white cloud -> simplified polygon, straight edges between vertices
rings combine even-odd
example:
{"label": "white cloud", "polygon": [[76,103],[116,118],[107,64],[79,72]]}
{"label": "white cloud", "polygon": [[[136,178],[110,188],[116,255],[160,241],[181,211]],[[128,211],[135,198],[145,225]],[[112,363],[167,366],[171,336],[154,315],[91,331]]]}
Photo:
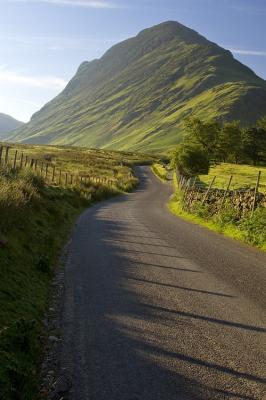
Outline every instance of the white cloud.
{"label": "white cloud", "polygon": [[84,37],[76,36],[69,37],[59,36],[31,36],[19,35],[21,36],[13,35],[0,35],[0,41],[4,41],[2,42],[5,43],[5,47],[11,47],[12,49],[16,46],[28,48],[31,47],[42,49],[57,51],[70,50],[81,50],[94,48],[99,49],[104,49],[111,46],[113,44],[123,40],[123,37],[109,38]]}
{"label": "white cloud", "polygon": [[258,56],[266,57],[266,51],[247,50],[240,49],[236,49],[230,48],[232,49],[229,49],[232,53],[237,54],[243,55]]}
{"label": "white cloud", "polygon": [[52,90],[62,90],[66,86],[67,82],[63,79],[59,77],[51,76],[33,76],[21,74],[21,73],[8,70],[0,66],[0,83],[7,83],[26,86],[31,87],[40,88],[44,88]]}
{"label": "white cloud", "polygon": [[121,7],[116,4],[108,1],[96,0],[10,0],[10,2],[14,2],[35,3],[46,3],[50,4],[67,6],[82,7],[100,9],[112,9],[119,8]]}
{"label": "white cloud", "polygon": [[17,102],[28,105],[33,106],[38,109],[41,108],[42,105],[39,103],[38,103],[35,101],[28,100],[20,98],[10,98],[15,102]]}

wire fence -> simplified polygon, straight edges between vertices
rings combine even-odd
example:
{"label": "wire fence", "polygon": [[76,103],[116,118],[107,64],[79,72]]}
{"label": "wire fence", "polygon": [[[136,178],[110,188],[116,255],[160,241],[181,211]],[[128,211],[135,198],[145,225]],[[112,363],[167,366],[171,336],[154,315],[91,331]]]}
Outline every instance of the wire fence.
{"label": "wire fence", "polygon": [[236,209],[240,217],[248,213],[253,216],[255,209],[259,206],[266,207],[266,195],[259,192],[262,172],[260,170],[255,182],[254,180],[254,186],[237,189],[233,189],[232,184],[234,180],[234,176],[230,175],[224,189],[214,188],[214,186],[217,176],[213,177],[208,186],[207,186],[196,177],[192,178],[187,178],[183,176],[179,176],[178,187],[182,195],[182,206],[184,210],[188,211],[196,204],[203,206],[208,206],[213,209],[213,214],[220,214],[224,209],[227,204],[229,204],[235,209]]}
{"label": "wire fence", "polygon": [[[75,186],[85,184],[94,183],[112,187],[117,185],[116,179],[110,179],[103,176],[99,176],[89,173],[72,173],[59,167],[52,161],[45,158],[45,156],[41,157],[33,157],[20,150],[8,145],[0,145],[0,167],[5,168],[9,168],[17,172],[24,169],[28,169],[42,176],[45,182],[61,186]],[[129,172],[127,179],[134,179],[132,172]]]}

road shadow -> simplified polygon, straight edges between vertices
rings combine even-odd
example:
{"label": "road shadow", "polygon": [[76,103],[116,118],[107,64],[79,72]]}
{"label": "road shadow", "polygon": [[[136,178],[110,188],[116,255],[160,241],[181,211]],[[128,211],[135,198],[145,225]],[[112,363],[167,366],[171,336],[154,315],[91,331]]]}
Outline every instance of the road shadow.
{"label": "road shadow", "polygon": [[[164,291],[167,287],[192,293],[205,299],[210,296],[216,296],[223,301],[224,296],[230,302],[235,297],[228,294],[158,282],[154,280],[140,279],[136,272],[137,268],[158,267],[182,272],[203,273],[197,270],[169,266],[169,259],[173,263],[188,261],[185,257],[159,252],[123,249],[123,243],[132,243],[124,237],[128,234],[126,225],[131,218],[115,222],[116,214],[108,213],[109,207],[95,207],[90,213],[90,217],[84,224],[88,237],[93,236],[94,241],[84,241],[88,248],[81,256],[77,254],[84,238],[83,234],[77,237],[72,249],[71,268],[68,278],[68,289],[74,320],[69,321],[69,309],[65,311],[65,325],[69,332],[65,341],[65,356],[72,380],[71,400],[222,400],[230,399],[242,400],[262,400],[256,395],[249,392],[250,385],[256,385],[257,392],[263,393],[262,385],[266,382],[262,377],[245,371],[246,365],[242,366],[240,361],[223,359],[214,361],[205,353],[197,352],[197,356],[193,355],[195,350],[189,345],[195,324],[207,325],[204,331],[208,332],[209,324],[222,328],[225,335],[233,335],[236,329],[244,335],[265,333],[265,328],[223,319],[218,319],[193,312],[167,308],[155,304],[150,292],[151,285],[162,287],[156,301],[160,302],[160,296],[169,296]],[[134,255],[144,257],[145,255],[162,257],[163,262],[157,263],[134,259]],[[145,293],[134,289],[134,282],[142,284],[147,288]],[[114,200],[119,207],[127,198],[125,196]],[[146,181],[141,180],[140,190],[145,190]],[[148,244],[153,235],[143,234]],[[178,348],[179,341],[184,344],[184,348]],[[195,348],[199,345],[196,338]],[[174,345],[169,349],[169,342]],[[129,236],[135,236],[130,231]]]}

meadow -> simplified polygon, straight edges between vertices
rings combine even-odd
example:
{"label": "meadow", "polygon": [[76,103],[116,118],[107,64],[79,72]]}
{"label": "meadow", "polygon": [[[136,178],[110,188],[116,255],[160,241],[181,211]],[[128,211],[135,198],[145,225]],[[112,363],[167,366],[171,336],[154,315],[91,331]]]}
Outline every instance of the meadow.
{"label": "meadow", "polygon": [[251,188],[255,187],[259,171],[261,171],[261,176],[259,190],[260,192],[265,193],[266,191],[266,167],[258,166],[245,165],[226,163],[223,163],[212,166],[208,175],[200,175],[199,177],[201,181],[207,185],[209,185],[214,176],[216,176],[216,178],[213,186],[214,188],[225,189],[228,183],[228,181],[231,175],[233,176],[231,187],[234,189]]}
{"label": "meadow", "polygon": [[[21,146],[11,146],[8,156],[8,165],[5,164],[3,155],[0,171],[0,261],[1,269],[0,292],[0,397],[6,400],[15,399],[32,399],[38,383],[38,366],[41,347],[39,337],[46,334],[42,323],[48,303],[50,284],[54,269],[58,262],[63,246],[76,219],[81,212],[95,202],[133,189],[138,182],[132,167],[137,164],[150,163],[149,157],[141,155],[89,149],[51,146]],[[17,158],[16,163],[19,167],[23,153],[23,168],[14,167],[15,155]],[[25,155],[28,155],[28,163],[25,167]],[[46,174],[46,164],[48,169]],[[66,183],[66,173],[68,178]]]}

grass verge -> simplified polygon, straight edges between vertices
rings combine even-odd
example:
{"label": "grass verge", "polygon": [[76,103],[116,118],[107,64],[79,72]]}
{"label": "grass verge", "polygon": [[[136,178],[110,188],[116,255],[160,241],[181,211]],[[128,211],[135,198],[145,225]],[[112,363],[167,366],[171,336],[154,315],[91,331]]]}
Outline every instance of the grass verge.
{"label": "grass verge", "polygon": [[162,181],[165,182],[168,180],[168,172],[164,165],[158,163],[154,163],[151,168],[153,173]]}
{"label": "grass verge", "polygon": [[175,189],[175,193],[172,197],[168,205],[170,211],[174,214],[190,222],[192,222],[205,227],[211,230],[237,240],[250,244],[259,248],[262,250],[266,251],[266,209],[257,209],[254,214],[253,218],[244,219],[241,221],[236,221],[235,216],[232,210],[227,210],[219,216],[208,216],[208,209],[199,207],[194,209],[193,213],[182,209],[182,195],[178,190],[176,174],[174,174],[173,180]]}
{"label": "grass verge", "polygon": [[39,358],[40,344],[38,339],[42,329],[42,318],[46,309],[49,287],[52,271],[64,242],[76,217],[88,204],[88,200],[82,199],[77,192],[60,188],[45,187],[37,194],[40,195],[24,206],[23,213],[16,213],[16,217],[6,229],[2,229],[0,254],[1,266],[0,301],[0,397],[7,400],[12,399],[32,399],[37,387],[38,377],[37,363]]}

